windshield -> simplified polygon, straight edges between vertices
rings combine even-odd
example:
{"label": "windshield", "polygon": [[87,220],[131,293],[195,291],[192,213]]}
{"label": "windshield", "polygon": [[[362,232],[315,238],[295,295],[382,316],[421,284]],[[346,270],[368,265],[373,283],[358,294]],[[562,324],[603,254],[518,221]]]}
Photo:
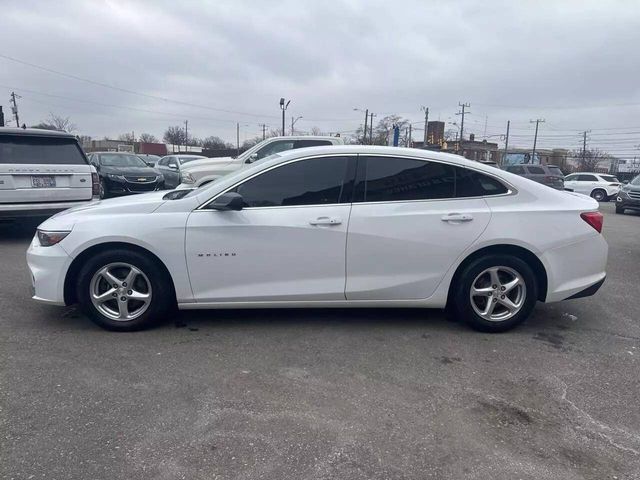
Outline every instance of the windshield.
{"label": "windshield", "polygon": [[619,181],[615,176],[609,175],[600,175],[601,178],[608,182],[614,182],[619,183]]}
{"label": "windshield", "polygon": [[103,166],[130,167],[147,167],[147,164],[139,157],[135,155],[111,154],[100,154],[100,164]]}
{"label": "windshield", "polygon": [[[207,189],[212,186],[216,185],[222,181],[226,181],[232,176],[240,174],[246,169],[240,169],[218,178],[212,181],[192,190],[185,196],[179,198],[185,198],[195,196],[202,192],[203,190]],[[282,155],[274,154],[267,157],[265,157],[251,164],[252,166],[276,158],[280,157]],[[248,165],[246,168],[250,168]]]}
{"label": "windshield", "polygon": [[640,175],[638,175],[630,181],[630,185],[636,186],[640,186]]}

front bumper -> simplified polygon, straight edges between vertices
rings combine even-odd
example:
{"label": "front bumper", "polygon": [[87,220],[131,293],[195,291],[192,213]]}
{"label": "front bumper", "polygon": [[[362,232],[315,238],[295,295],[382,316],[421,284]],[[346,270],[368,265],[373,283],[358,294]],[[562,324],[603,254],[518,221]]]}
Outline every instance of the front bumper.
{"label": "front bumper", "polygon": [[31,275],[33,291],[33,299],[42,303],[57,305],[65,305],[64,298],[64,282],[66,274],[72,260],[65,250],[58,244],[48,247],[42,247],[39,243],[35,235],[26,253],[28,267]]}
{"label": "front bumper", "polygon": [[632,198],[626,194],[620,192],[616,198],[616,207],[621,208],[637,210],[640,210],[640,199]]}

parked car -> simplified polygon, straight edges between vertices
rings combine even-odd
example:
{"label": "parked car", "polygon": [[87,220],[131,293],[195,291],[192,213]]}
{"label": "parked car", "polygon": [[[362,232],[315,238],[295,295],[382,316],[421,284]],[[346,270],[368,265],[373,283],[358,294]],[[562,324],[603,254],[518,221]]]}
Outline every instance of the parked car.
{"label": "parked car", "polygon": [[134,194],[164,189],[164,178],[157,170],[149,166],[136,154],[121,152],[94,152],[89,155],[90,162],[97,170],[100,180],[99,196],[102,200],[111,196]]}
{"label": "parked car", "polygon": [[505,168],[506,171],[519,175],[558,190],[565,190],[564,180],[564,176],[559,167],[552,165],[541,165],[521,164],[519,165],[510,165]]}
{"label": "parked car", "polygon": [[161,158],[158,162],[157,166],[158,170],[162,173],[165,179],[165,187],[171,189],[177,188],[181,181],[181,172],[185,164],[202,159],[207,159],[207,157],[201,155],[185,154],[173,154]]}
{"label": "parked car", "polygon": [[582,172],[569,175],[565,177],[565,187],[567,190],[588,195],[595,199],[599,202],[604,201],[608,201],[611,197],[615,197],[619,192],[621,185],[620,181],[613,175],[585,172]]}
{"label": "parked car", "polygon": [[620,214],[625,213],[625,210],[629,210],[640,211],[640,175],[638,175],[627,184],[622,187],[616,197],[616,213]]}
{"label": "parked car", "polygon": [[35,129],[0,128],[0,218],[11,218],[29,216],[49,216],[61,210],[89,202],[98,194],[98,177],[94,168],[90,165],[77,140],[73,135],[63,132]]}
{"label": "parked car", "polygon": [[218,178],[268,156],[277,153],[289,150],[319,146],[344,145],[343,139],[339,137],[321,136],[289,136],[287,137],[272,137],[261,142],[236,157],[212,158],[193,162],[183,168],[181,174],[181,183],[177,188],[195,188],[208,183]]}
{"label": "parked car", "polygon": [[364,146],[339,146],[302,149],[278,154],[179,196],[180,190],[103,201],[92,207],[66,211],[40,225],[26,255],[35,290],[34,300],[59,305],[77,303],[102,328],[125,331],[149,327],[177,305],[180,309],[294,307],[412,307],[445,308],[477,329],[494,332],[508,330],[528,318],[537,301],[553,302],[593,295],[605,280],[608,247],[601,233],[603,218],[596,201],[582,195],[552,190],[536,182],[453,155],[416,149]]}
{"label": "parked car", "polygon": [[147,154],[142,154],[138,153],[137,155],[148,165],[155,168],[158,162],[162,157],[158,156],[159,155]]}

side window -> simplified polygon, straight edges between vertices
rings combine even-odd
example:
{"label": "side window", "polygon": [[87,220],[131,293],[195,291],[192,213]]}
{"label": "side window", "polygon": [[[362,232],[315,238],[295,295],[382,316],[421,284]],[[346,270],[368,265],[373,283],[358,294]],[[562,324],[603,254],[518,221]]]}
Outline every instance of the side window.
{"label": "side window", "polygon": [[534,174],[538,175],[541,174],[545,174],[544,168],[536,166],[529,166],[527,167],[530,174]]}
{"label": "side window", "polygon": [[247,207],[261,207],[334,204],[342,202],[347,204],[351,200],[350,190],[343,185],[346,176],[352,176],[353,172],[349,165],[355,163],[355,158],[343,157],[326,157],[298,161],[275,168],[246,181],[237,187],[235,191],[243,196],[245,203]]}
{"label": "side window", "polygon": [[172,156],[167,159],[167,165],[170,166],[178,166],[177,158]]}
{"label": "side window", "polygon": [[591,182],[597,182],[598,180],[595,176],[591,175],[580,175],[579,181]]}
{"label": "side window", "polygon": [[565,182],[568,181],[576,181],[578,176],[576,175],[570,175],[566,177],[565,178]]}
{"label": "side window", "polygon": [[333,144],[329,141],[327,140],[298,140],[294,142],[294,149],[304,148],[318,146],[328,146]]}
{"label": "side window", "polygon": [[294,149],[294,142],[289,140],[284,140],[282,141],[275,141],[267,145],[256,152],[257,156],[256,161],[267,156],[284,151]]}
{"label": "side window", "polygon": [[406,201],[445,198],[453,198],[455,181],[454,166],[428,161],[387,157],[359,157],[366,162],[360,162],[358,181],[356,188],[356,201],[375,202]]}
{"label": "side window", "polygon": [[524,167],[520,166],[508,166],[506,170],[511,173],[513,173],[519,175],[524,175],[525,173]]}
{"label": "side window", "polygon": [[164,157],[160,159],[157,164],[159,166],[166,166],[167,164],[167,157]]}
{"label": "side window", "polygon": [[455,194],[456,198],[473,197],[504,194],[509,190],[501,183],[497,180],[487,175],[468,169],[460,167],[455,167]]}

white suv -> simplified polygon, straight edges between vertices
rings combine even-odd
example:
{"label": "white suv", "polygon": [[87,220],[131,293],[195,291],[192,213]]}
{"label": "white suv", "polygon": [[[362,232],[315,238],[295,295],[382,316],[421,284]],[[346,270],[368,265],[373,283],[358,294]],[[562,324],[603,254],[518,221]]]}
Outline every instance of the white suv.
{"label": "white suv", "polygon": [[564,180],[564,186],[565,190],[572,191],[590,196],[599,202],[603,201],[607,201],[612,197],[616,196],[620,190],[621,184],[619,180],[613,175],[585,172],[581,172],[568,175]]}
{"label": "white suv", "polygon": [[95,168],[90,165],[75,136],[64,132],[35,129],[0,128],[0,218],[10,218],[30,216],[47,216],[62,210],[91,201],[99,192],[99,184]]}
{"label": "white suv", "polygon": [[284,137],[273,137],[262,141],[235,158],[229,157],[209,158],[190,162],[181,168],[181,184],[176,188],[181,189],[189,189],[198,187],[245,166],[270,155],[288,150],[311,147],[338,145],[344,145],[342,138],[325,136],[286,136]]}

